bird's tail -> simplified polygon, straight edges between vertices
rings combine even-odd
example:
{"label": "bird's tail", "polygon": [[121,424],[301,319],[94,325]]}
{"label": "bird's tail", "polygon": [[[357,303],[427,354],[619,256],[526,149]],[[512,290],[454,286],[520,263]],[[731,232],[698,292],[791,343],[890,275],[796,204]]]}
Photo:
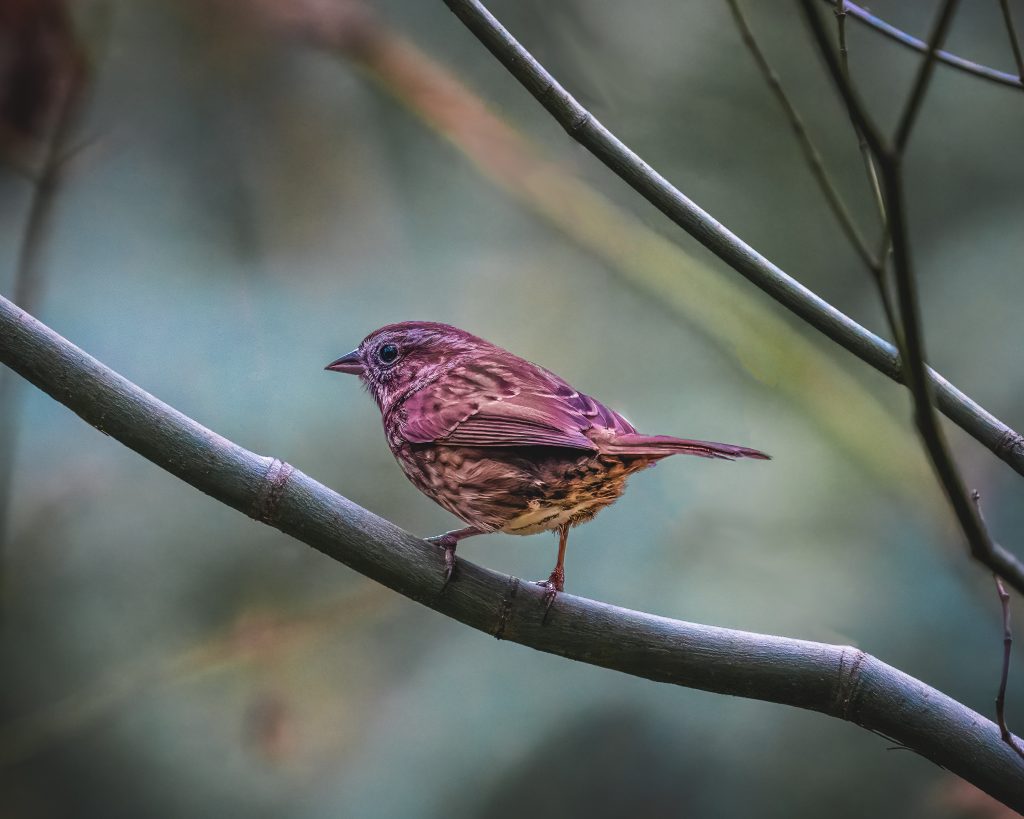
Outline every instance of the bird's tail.
{"label": "bird's tail", "polygon": [[755,449],[734,445],[706,441],[683,439],[668,436],[625,433],[616,436],[609,441],[600,443],[600,452],[608,454],[630,456],[643,456],[659,458],[677,454],[688,454],[708,458],[732,460],[739,458],[770,460],[770,456]]}

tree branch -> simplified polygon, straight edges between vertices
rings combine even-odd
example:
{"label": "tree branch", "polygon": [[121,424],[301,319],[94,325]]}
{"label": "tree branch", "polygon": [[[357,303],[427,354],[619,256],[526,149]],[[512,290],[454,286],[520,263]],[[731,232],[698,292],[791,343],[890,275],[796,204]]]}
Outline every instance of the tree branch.
{"label": "tree branch", "polygon": [[944,491],[961,527],[972,557],[1004,579],[1020,592],[1024,592],[1024,566],[1018,558],[993,540],[969,497],[932,406],[931,385],[926,364],[916,287],[913,271],[902,181],[902,154],[931,73],[932,66],[956,5],[956,0],[946,0],[940,10],[925,61],[920,68],[898,128],[896,141],[891,146],[881,137],[845,75],[829,44],[827,35],[811,0],[801,0],[801,6],[817,47],[853,121],[864,133],[881,172],[893,254],[893,265],[904,349],[905,381],[913,397],[916,422],[920,436]]}
{"label": "tree branch", "polygon": [[[477,0],[444,0],[449,8],[576,141],[588,149],[635,190],[719,258],[796,315],[871,366],[899,383],[902,378],[899,356],[893,345],[867,330],[795,280],[722,225],[673,186],[617,138],[569,94]],[[1024,437],[992,415],[932,369],[927,370],[938,408],[949,418],[1024,476]],[[1024,571],[1020,585],[1016,587],[1024,593]]]}
{"label": "tree branch", "polygon": [[938,52],[948,33],[957,5],[957,0],[946,0],[941,7],[929,39],[924,59],[921,64],[899,122],[894,140],[894,153],[901,156],[904,152],[933,73]]}
{"label": "tree branch", "polygon": [[543,589],[462,560],[442,595],[442,551],[358,506],[280,460],[257,455],[220,436],[152,396],[78,348],[4,298],[0,296],[0,361],[100,430],[206,494],[309,545],[407,597],[474,628],[535,649],[660,682],[795,706],[843,719],[889,737],[959,775],[1011,807],[1024,811],[1024,767],[992,722],[940,692],[857,649],[687,623],[563,594],[558,597],[544,626]]}
{"label": "tree branch", "polygon": [[[886,264],[890,249],[888,223],[883,195],[874,161],[866,139],[856,122],[851,119],[865,171],[880,219],[882,227],[880,246],[874,265],[869,265],[869,270],[875,283],[887,322],[898,349],[902,348],[901,331],[896,315],[885,274]],[[839,0],[835,12],[837,27],[837,42],[842,72],[848,84],[850,81],[849,56],[846,38],[846,28],[845,24],[847,12],[844,0]]]}
{"label": "tree branch", "polygon": [[[950,52],[939,50],[936,54],[937,60],[953,68],[991,82],[1012,87],[1019,90],[1024,88],[1024,79],[962,58]],[[927,42],[912,36],[890,24],[861,7],[847,0],[845,3],[846,11],[857,20],[899,43],[924,54],[928,48]],[[834,7],[843,0],[823,0],[829,5]]]}

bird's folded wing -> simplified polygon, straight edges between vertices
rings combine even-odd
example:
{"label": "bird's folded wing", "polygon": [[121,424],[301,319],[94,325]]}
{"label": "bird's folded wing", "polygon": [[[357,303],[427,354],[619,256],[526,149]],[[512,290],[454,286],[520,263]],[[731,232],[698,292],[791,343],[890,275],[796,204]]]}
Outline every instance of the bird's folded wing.
{"label": "bird's folded wing", "polygon": [[525,377],[523,373],[509,374],[492,367],[479,367],[455,372],[415,393],[404,402],[401,432],[405,439],[414,443],[430,442],[462,446],[499,447],[548,446],[597,451],[599,446],[585,433],[595,428],[634,432],[633,428],[619,416],[589,397],[578,393],[556,376],[538,367]]}

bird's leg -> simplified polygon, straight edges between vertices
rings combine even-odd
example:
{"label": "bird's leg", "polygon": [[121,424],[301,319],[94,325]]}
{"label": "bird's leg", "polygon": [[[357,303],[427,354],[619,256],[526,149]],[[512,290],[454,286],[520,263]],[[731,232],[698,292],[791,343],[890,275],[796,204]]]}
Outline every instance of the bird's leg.
{"label": "bird's leg", "polygon": [[451,531],[441,535],[424,538],[429,542],[440,546],[444,549],[445,569],[443,590],[451,579],[455,565],[455,557],[456,547],[459,541],[468,537],[485,533],[481,530],[471,526],[461,529]]}
{"label": "bird's leg", "polygon": [[569,527],[568,523],[560,525],[558,529],[559,537],[559,545],[557,562],[547,581],[537,581],[537,584],[546,589],[545,596],[545,618],[558,592],[562,592],[564,588],[564,559],[566,550]]}

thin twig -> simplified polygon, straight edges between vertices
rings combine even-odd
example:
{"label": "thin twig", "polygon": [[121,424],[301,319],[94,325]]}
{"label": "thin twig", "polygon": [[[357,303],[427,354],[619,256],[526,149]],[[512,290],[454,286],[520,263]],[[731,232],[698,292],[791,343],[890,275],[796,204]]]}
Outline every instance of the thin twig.
{"label": "thin twig", "polygon": [[[811,0],[801,0],[801,6],[817,47],[847,108],[851,118],[864,133],[880,170],[893,250],[893,264],[902,334],[903,377],[912,395],[917,427],[926,451],[964,534],[972,557],[1003,578],[1020,592],[1024,593],[1024,565],[1016,556],[993,541],[969,499],[962,479],[950,454],[931,402],[932,384],[927,375],[917,294],[913,273],[902,182],[902,154],[897,146],[906,144],[930,76],[932,65],[921,65],[899,127],[900,141],[891,146],[880,134],[852,86],[846,79]],[[938,16],[926,62],[934,63],[938,44],[945,31],[956,0],[946,0]]]}
{"label": "thin twig", "polygon": [[[995,702],[997,722],[1000,729],[1002,739],[1019,755],[1024,759],[1024,748],[1008,728],[1005,716],[1005,698],[1008,681],[1009,668],[1012,649],[1012,637],[1010,613],[1010,598],[999,575],[993,574],[1001,607],[1003,631],[1003,656],[999,687]],[[976,490],[972,490],[971,496],[979,517],[984,521],[984,516],[981,507],[980,493]]]}
{"label": "thin twig", "polygon": [[[851,119],[863,165],[879,215],[881,226],[880,246],[877,255],[872,257],[872,263],[868,267],[876,286],[887,323],[894,338],[897,342],[897,348],[901,347],[899,340],[901,329],[897,320],[886,276],[886,262],[890,252],[889,233],[885,205],[876,166],[866,139],[855,121]],[[849,57],[846,39],[846,0],[840,0],[835,10],[837,25],[837,37],[840,63],[845,80],[850,83]]]}
{"label": "thin twig", "polygon": [[[860,152],[875,203],[883,227],[886,222],[885,206],[877,171],[866,140],[859,127],[854,122],[854,127]],[[837,24],[837,37],[840,59],[840,63],[844,77],[850,83],[849,54],[846,37],[846,28],[845,24],[847,15],[846,0],[839,0],[835,13]]]}
{"label": "thin twig", "polygon": [[[947,51],[939,50],[936,54],[937,60],[951,67],[980,78],[1002,85],[1020,89],[1024,88],[1024,81],[1020,77],[967,60]],[[926,42],[910,35],[872,14],[865,9],[851,2],[846,2],[846,8],[849,14],[859,21],[897,42],[920,52],[926,52],[928,47]],[[824,0],[824,2],[833,7],[843,0]]]}
{"label": "thin twig", "polygon": [[1024,56],[1021,51],[1021,47],[1013,20],[1008,0],[1000,0],[1000,4],[1012,51],[1020,82],[1024,85]]}
{"label": "thin twig", "polygon": [[1003,628],[1003,657],[999,688],[996,700],[996,707],[997,723],[999,727],[1002,739],[1024,760],[1024,747],[1010,731],[1005,718],[1005,698],[1008,681],[1009,667],[1012,649],[1012,636],[1010,616],[1010,597],[998,575],[993,575],[1001,607]]}
{"label": "thin twig", "polygon": [[796,136],[807,163],[827,202],[843,232],[865,265],[872,271],[878,271],[878,265],[859,230],[850,211],[829,175],[820,152],[811,138],[798,111],[786,93],[777,75],[761,49],[737,0],[727,0],[741,37],[766,82],[780,104]]}
{"label": "thin twig", "polygon": [[928,41],[928,46],[910,94],[907,100],[894,136],[894,153],[901,157],[904,152],[935,68],[937,54],[948,33],[959,0],[946,0],[941,6]]}
{"label": "thin twig", "polygon": [[887,159],[883,173],[891,217],[890,227],[893,244],[894,271],[903,331],[903,353],[908,369],[907,383],[914,397],[916,421],[921,437],[974,556],[992,569],[1003,611],[1004,643],[1002,672],[996,708],[1002,739],[1024,760],[1024,751],[1005,725],[1005,695],[1012,644],[1009,598],[992,557],[1000,547],[991,537],[980,510],[980,495],[974,490],[969,503],[966,487],[949,450],[930,400],[924,372],[925,351],[916,283],[912,267],[908,229],[905,223],[905,208],[902,189],[902,164],[903,154],[932,73],[938,49],[946,37],[958,0],[946,0],[941,7],[929,40],[929,46],[898,126],[893,152]]}
{"label": "thin twig", "polygon": [[474,628],[539,650],[653,680],[814,710],[879,731],[956,773],[1016,810],[1024,810],[1024,766],[1002,740],[997,725],[940,692],[857,649],[687,623],[564,594],[559,595],[544,625],[543,589],[462,560],[449,584],[444,582],[442,551],[349,501],[282,461],[257,455],[220,436],[162,402],[102,364],[0,296],[0,361],[111,437],[219,501],[300,540],[409,598]]}
{"label": "thin twig", "polygon": [[913,271],[902,179],[903,154],[933,70],[937,51],[946,35],[958,0],[944,0],[934,25],[925,59],[920,67],[898,127],[892,152],[883,158],[879,157],[890,217],[889,223],[893,248],[893,267],[903,335],[907,385],[913,395],[918,429],[948,499],[959,521],[973,556],[1001,576],[1005,576],[994,558],[1000,548],[993,540],[970,500],[962,478],[952,457],[930,400],[930,389],[925,372],[926,359],[915,275]]}

